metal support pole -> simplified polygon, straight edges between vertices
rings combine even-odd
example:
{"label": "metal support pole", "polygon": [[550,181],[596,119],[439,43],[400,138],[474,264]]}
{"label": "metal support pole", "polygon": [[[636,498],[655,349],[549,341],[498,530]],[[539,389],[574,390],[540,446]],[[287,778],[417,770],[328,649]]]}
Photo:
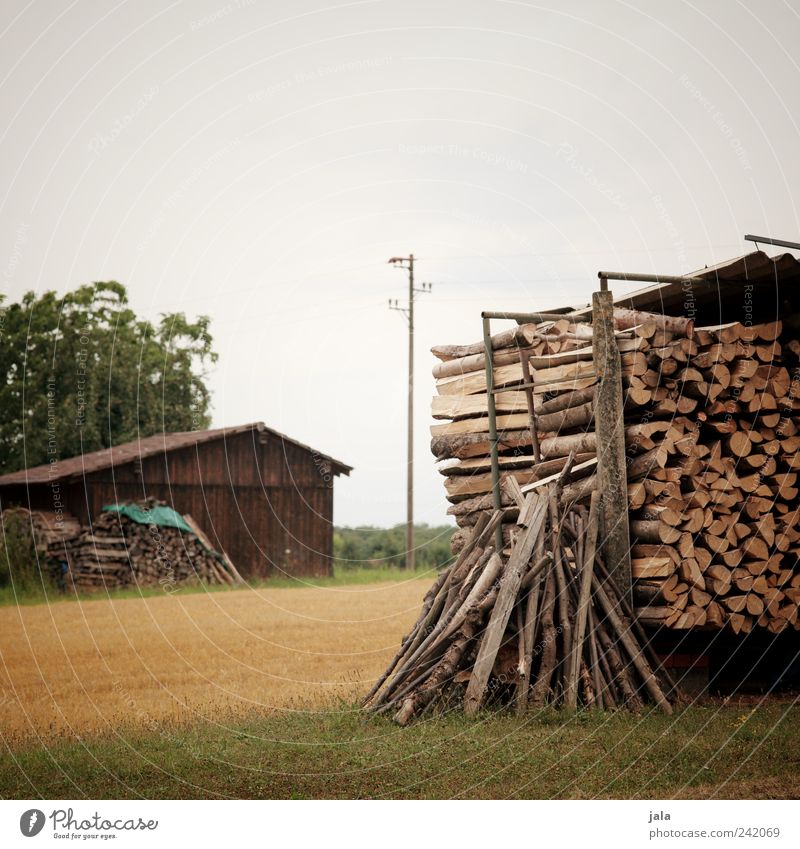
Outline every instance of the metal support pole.
{"label": "metal support pole", "polygon": [[793,241],[757,236],[750,234],[744,235],[744,240],[751,241],[757,244],[767,244],[782,247],[786,247],[791,249],[800,250],[800,243]]}
{"label": "metal support pole", "polygon": [[509,312],[483,311],[481,315],[484,318],[510,320],[514,320],[520,323],[528,323],[535,324],[549,322],[553,322],[565,319],[576,321],[588,321],[587,317],[573,313],[529,313]]}
{"label": "metal support pole", "polygon": [[607,280],[613,280],[634,282],[655,283],[653,284],[670,283],[703,282],[703,278],[691,276],[669,275],[659,275],[640,273],[631,273],[611,271],[599,271],[598,275],[602,292],[607,289]]}
{"label": "metal support pole", "polygon": [[631,570],[623,402],[620,355],[615,338],[613,314],[613,295],[606,285],[601,292],[594,292],[592,312],[594,334],[593,347],[594,366],[599,382],[596,389],[594,410],[598,465],[597,470],[598,489],[602,494],[601,524],[602,532],[601,540],[607,568],[622,597],[632,603],[632,574]]}
{"label": "metal support pole", "polygon": [[[496,410],[493,379],[493,352],[491,336],[491,319],[484,314],[483,321],[483,336],[485,348],[485,366],[487,390],[487,402],[489,425],[489,438],[491,458],[491,467],[493,502],[495,510],[500,510],[502,506],[500,489],[497,428],[496,423]],[[498,554],[502,554],[503,544],[502,523],[498,523],[495,535],[495,549]]]}
{"label": "metal support pole", "polygon": [[530,368],[528,358],[528,351],[520,348],[519,352],[523,378],[523,384],[529,417],[529,424],[532,442],[532,447],[534,462],[538,464],[541,462],[541,455],[536,418],[534,397],[533,393],[534,383],[530,373]]}

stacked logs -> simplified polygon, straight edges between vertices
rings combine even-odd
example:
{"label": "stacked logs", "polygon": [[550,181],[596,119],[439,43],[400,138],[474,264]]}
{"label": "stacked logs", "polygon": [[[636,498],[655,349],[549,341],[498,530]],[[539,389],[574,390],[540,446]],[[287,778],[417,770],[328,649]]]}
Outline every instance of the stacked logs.
{"label": "stacked logs", "polygon": [[[640,614],[643,619],[677,629],[727,626],[735,633],[750,632],[755,625],[777,634],[791,627],[799,630],[798,613],[800,590],[797,470],[800,466],[797,389],[799,345],[793,341],[780,345],[781,322],[750,326],[737,324],[695,330],[692,341],[694,348],[682,370],[685,380],[683,393],[699,400],[697,411],[685,427],[691,438],[681,460],[651,474],[651,495],[637,492],[631,530],[638,540],[632,549],[632,568],[637,581],[637,600],[648,605]],[[673,393],[679,389],[671,381],[661,380]]]}
{"label": "stacked logs", "polygon": [[[512,477],[524,488],[560,472],[571,450],[577,454],[573,478],[589,477],[585,490],[590,489],[597,455],[593,418],[594,385],[593,332],[590,323],[567,318],[554,322],[521,326],[493,337],[493,384],[497,419],[500,478]],[[487,381],[485,355],[476,353],[479,345],[435,347],[432,352],[442,360],[433,370],[438,394],[433,400],[433,417],[452,421],[432,426],[432,451],[439,460],[447,461],[440,468],[451,505],[449,512],[461,527],[473,525],[478,515],[492,506]],[[621,357],[623,378],[630,391],[637,389],[636,381],[648,371],[648,355],[651,349],[661,350],[676,332],[692,333],[692,322],[615,309],[616,338]],[[656,407],[647,418],[634,412],[625,431],[633,455],[628,474],[630,480],[643,478],[654,460],[663,463],[666,452],[674,452],[678,434],[669,431],[669,421],[652,420],[657,416],[667,418],[674,412],[668,398],[653,399],[643,393],[629,401]],[[513,504],[506,498],[503,506],[510,508],[505,521],[514,521]],[[454,535],[455,548],[463,542],[463,533]]]}
{"label": "stacked logs", "polygon": [[[759,625],[775,633],[798,627],[800,531],[796,530],[799,458],[798,341],[780,344],[781,322],[749,326],[735,324],[697,329],[686,319],[615,310],[614,317],[622,368],[632,566],[640,621],[674,628],[727,627],[739,634]],[[594,375],[591,326],[574,315],[558,321],[515,328],[491,338],[501,480],[530,493],[561,473],[571,453],[575,460],[564,483],[567,497],[584,500],[593,489],[596,447],[593,419]],[[456,554],[480,518],[493,509],[485,349],[481,343],[470,346],[443,346],[432,349],[441,361],[434,369],[438,394],[433,401],[433,417],[450,421],[432,426],[432,451],[442,464],[450,513],[461,527],[453,537]],[[501,500],[506,550],[520,509],[504,486]]]}
{"label": "stacked logs", "polygon": [[[42,563],[58,583],[81,591],[151,585],[174,586],[187,583],[238,584],[244,582],[227,555],[214,550],[205,536],[189,515],[184,518],[195,533],[188,534],[174,528],[140,524],[117,512],[102,512],[93,521],[91,527],[84,527],[73,517],[37,511],[30,512],[20,507],[3,511],[3,520],[13,512],[24,513],[29,522],[34,543]],[[140,505],[143,509],[152,508],[161,502],[150,499]]]}
{"label": "stacked logs", "polygon": [[80,534],[81,528],[78,519],[62,511],[31,510],[21,507],[11,507],[3,510],[0,516],[0,523],[3,527],[15,520],[27,527],[33,540],[35,549],[41,562],[47,562],[63,555],[65,546]]}
{"label": "stacked logs", "polygon": [[604,708],[623,706],[636,711],[650,701],[668,714],[677,695],[673,682],[661,671],[643,632],[606,573],[597,551],[599,500],[595,492],[589,509],[575,503],[562,489],[563,478],[524,496],[511,476],[506,482],[507,496],[517,507],[507,559],[495,549],[495,530],[505,517],[502,511],[482,514],[470,529],[456,561],[440,574],[425,598],[422,613],[390,665],[363,702],[373,712],[393,711],[395,721],[402,725],[430,710],[462,707],[469,716],[487,704],[513,703],[519,714],[548,704],[574,709],[579,705]]}

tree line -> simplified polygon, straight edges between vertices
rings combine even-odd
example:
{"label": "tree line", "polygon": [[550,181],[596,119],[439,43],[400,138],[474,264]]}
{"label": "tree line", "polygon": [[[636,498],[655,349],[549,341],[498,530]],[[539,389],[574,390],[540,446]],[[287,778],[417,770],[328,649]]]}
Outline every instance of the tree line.
{"label": "tree line", "polygon": [[[353,528],[347,527],[336,527],[334,533],[334,556],[338,568],[380,566],[405,567],[406,559],[405,523],[389,528],[366,526]],[[415,525],[416,568],[422,570],[440,569],[451,560],[450,539],[456,528],[451,526],[430,526],[426,524]]]}

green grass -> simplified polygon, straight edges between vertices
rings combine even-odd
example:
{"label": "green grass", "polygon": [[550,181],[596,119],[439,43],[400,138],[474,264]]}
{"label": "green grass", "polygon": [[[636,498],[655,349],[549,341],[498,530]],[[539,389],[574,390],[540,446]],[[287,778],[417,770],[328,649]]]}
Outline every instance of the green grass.
{"label": "green grass", "polygon": [[456,714],[428,719],[401,730],[385,717],[365,717],[359,710],[342,704],[332,711],[275,714],[231,726],[203,725],[180,729],[154,726],[148,730],[108,739],[60,743],[47,748],[3,753],[0,757],[0,796],[7,798],[524,798],[796,798],[800,792],[800,709],[789,699],[753,704],[713,704],[685,709],[670,717],[655,713],[580,713],[570,718],[550,710],[522,719],[506,714],[485,713],[473,721]]}
{"label": "green grass", "polygon": [[[253,588],[291,588],[360,585],[393,581],[403,581],[421,578],[432,582],[436,574],[436,570],[421,569],[410,572],[402,568],[388,566],[342,567],[335,566],[333,577],[275,577],[250,581],[248,587]],[[160,585],[137,588],[113,589],[106,591],[75,593],[50,590],[46,592],[42,587],[28,588],[22,593],[16,593],[11,586],[0,587],[0,606],[32,605],[70,600],[90,601],[104,599],[145,598],[163,596],[165,591]],[[235,592],[243,588],[224,585],[184,584],[176,591],[181,594]]]}
{"label": "green grass", "polygon": [[290,587],[295,588],[305,586],[335,586],[368,584],[393,581],[404,581],[423,578],[433,582],[439,571],[445,564],[436,568],[422,568],[410,571],[400,567],[383,565],[375,566],[334,566],[334,573],[333,577],[310,578],[274,577],[260,583],[265,587]]}

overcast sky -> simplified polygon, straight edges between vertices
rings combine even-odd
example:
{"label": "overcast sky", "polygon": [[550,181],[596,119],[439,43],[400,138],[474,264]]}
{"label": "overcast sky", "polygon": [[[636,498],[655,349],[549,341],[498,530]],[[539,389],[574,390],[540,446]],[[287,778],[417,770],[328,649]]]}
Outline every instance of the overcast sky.
{"label": "overcast sky", "polygon": [[356,467],[336,485],[336,523],[391,524],[405,520],[406,327],[401,314],[387,310],[387,298],[406,296],[405,274],[385,264],[390,255],[416,253],[419,281],[433,282],[433,294],[421,297],[417,317],[417,511],[420,521],[442,522],[447,503],[428,448],[431,344],[479,340],[481,309],[530,310],[589,300],[600,268],[676,274],[746,252],[748,231],[798,240],[800,82],[798,6],[783,2],[528,2],[377,0],[343,3],[212,0],[205,2],[3,2],[0,41],[0,262],[3,291],[15,298],[28,289],[64,291],[91,280],[117,279],[128,286],[135,310],[150,317],[168,309],[210,314],[219,362],[210,377],[215,426],[260,420]]}

